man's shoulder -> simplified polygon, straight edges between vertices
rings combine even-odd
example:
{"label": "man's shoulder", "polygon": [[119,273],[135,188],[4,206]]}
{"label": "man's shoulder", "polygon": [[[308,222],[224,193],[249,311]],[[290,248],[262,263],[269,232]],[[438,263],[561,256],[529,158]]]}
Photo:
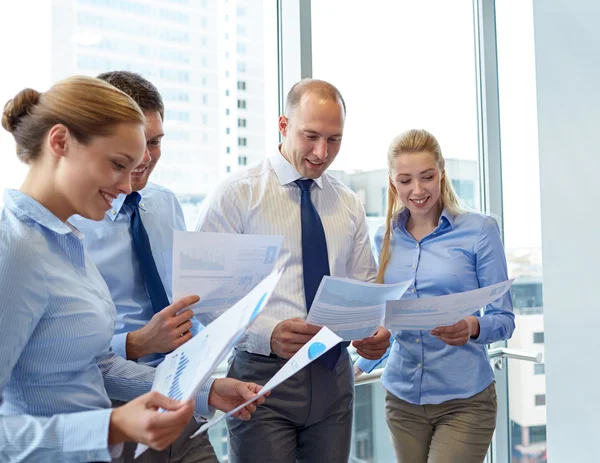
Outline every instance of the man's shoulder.
{"label": "man's shoulder", "polygon": [[176,196],[174,192],[168,188],[158,184],[150,182],[148,182],[144,188],[140,192],[143,198],[148,196],[155,197],[159,197],[172,199],[176,199]]}
{"label": "man's shoulder", "polygon": [[349,187],[332,175],[326,172],[322,176],[325,189],[327,183],[330,188],[336,194],[343,200],[350,204],[357,205],[361,204],[359,196]]}
{"label": "man's shoulder", "polygon": [[274,171],[267,157],[266,159],[245,167],[236,172],[232,173],[228,177],[221,181],[216,191],[222,192],[226,190],[241,188],[245,186],[252,186],[260,183],[262,178],[271,174]]}

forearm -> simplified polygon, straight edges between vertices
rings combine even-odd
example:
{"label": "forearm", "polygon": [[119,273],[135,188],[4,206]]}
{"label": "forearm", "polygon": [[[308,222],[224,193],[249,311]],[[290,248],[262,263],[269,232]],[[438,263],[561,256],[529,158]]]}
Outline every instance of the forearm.
{"label": "forearm", "polygon": [[37,417],[28,415],[4,416],[0,418],[0,457],[8,463],[28,461],[62,461],[75,462],[100,461],[111,461],[113,457],[119,455],[112,455],[109,446],[109,431],[112,409],[104,409],[77,413],[56,415],[49,417]]}

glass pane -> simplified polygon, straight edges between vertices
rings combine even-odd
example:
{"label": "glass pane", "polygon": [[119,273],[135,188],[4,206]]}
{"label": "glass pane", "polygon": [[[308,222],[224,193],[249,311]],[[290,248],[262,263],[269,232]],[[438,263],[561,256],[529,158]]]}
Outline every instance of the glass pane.
{"label": "glass pane", "polygon": [[[278,109],[276,0],[254,2],[250,0],[154,0],[150,1],[58,0],[43,2],[25,0],[18,2],[4,2],[0,7],[0,38],[14,46],[0,50],[2,62],[11,64],[11,71],[0,74],[0,101],[4,103],[23,87],[30,86],[41,91],[57,80],[73,74],[95,75],[110,70],[130,70],[141,74],[155,84],[163,96],[165,107],[163,154],[151,180],[173,190],[181,200],[188,228],[195,228],[198,204],[225,175],[262,158],[268,147],[276,146]],[[26,172],[15,156],[7,156],[0,174],[0,189],[20,186]],[[8,153],[14,151],[14,141],[3,129],[0,134],[0,149]],[[33,34],[22,34],[23,21],[27,22]]]}
{"label": "glass pane", "polygon": [[[542,287],[542,265],[539,176],[537,136],[537,113],[532,0],[502,0],[496,2],[496,12],[502,159],[504,230],[505,245],[509,267],[509,277],[516,278],[512,290],[515,312],[516,329],[507,347],[544,352],[544,329]],[[508,367],[509,391],[509,411],[511,434],[511,458],[513,463],[537,463],[546,462],[546,431],[545,378],[543,365],[535,365],[522,361],[510,361]]]}
{"label": "glass pane", "polygon": [[[371,237],[382,223],[386,205],[387,181],[386,151],[394,136],[410,128],[424,128],[437,136],[447,161],[447,173],[464,204],[479,211],[480,205],[473,16],[472,2],[390,0],[372,3],[367,9],[363,3],[340,0],[329,0],[321,2],[312,2],[312,33],[313,77],[329,81],[338,87],[346,101],[348,112],[341,151],[329,171],[358,193],[366,209]],[[356,387],[356,398],[352,462],[393,462],[394,458],[386,422],[381,383]]]}

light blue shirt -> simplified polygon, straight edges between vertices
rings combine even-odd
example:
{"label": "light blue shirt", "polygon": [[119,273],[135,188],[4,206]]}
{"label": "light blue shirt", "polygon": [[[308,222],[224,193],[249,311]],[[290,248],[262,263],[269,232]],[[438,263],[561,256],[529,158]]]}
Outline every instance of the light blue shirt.
{"label": "light blue shirt", "polygon": [[[117,317],[112,346],[115,352],[126,359],[126,339],[129,332],[140,329],[148,323],[154,314],[150,298],[146,289],[138,260],[134,250],[130,230],[130,224],[132,209],[124,203],[127,195],[119,195],[113,202],[113,207],[107,213],[102,221],[94,221],[78,216],[71,217],[69,221],[84,234],[84,247],[106,282],[117,309]],[[186,230],[182,209],[173,192],[156,184],[148,183],[146,187],[140,191],[141,199],[139,206],[142,222],[147,232],[156,266],[168,298],[172,303],[172,264],[173,230]],[[136,360],[139,363],[156,366],[165,358],[161,354],[152,354]],[[199,323],[193,318],[194,326],[191,331],[195,334],[199,331]]]}
{"label": "light blue shirt", "polygon": [[[5,206],[0,213],[0,372],[0,462],[40,461],[58,462],[110,461],[112,457],[107,443],[111,410],[109,397],[127,402],[151,389],[155,369],[124,360],[110,349],[116,316],[116,311],[106,284],[92,262],[86,255],[78,231],[62,222],[38,202],[18,191],[7,190],[4,198]],[[210,414],[207,395],[213,382],[208,382],[196,399],[196,414]]]}
{"label": "light blue shirt", "polygon": [[[404,299],[438,296],[467,291],[495,284],[508,279],[506,259],[498,225],[492,217],[473,212],[454,216],[444,209],[436,229],[418,243],[406,229],[409,212],[405,209],[394,222],[391,246],[391,257],[384,276],[385,284],[411,280],[412,284],[404,295]],[[368,373],[390,355],[381,381],[384,387],[395,396],[413,404],[437,404],[453,399],[472,397],[486,388],[495,378],[487,356],[487,344],[510,338],[515,328],[511,295],[507,294],[486,307],[483,316],[478,312],[473,314],[479,318],[480,332],[478,338],[469,340],[464,346],[449,346],[426,331],[403,330],[395,334],[394,341],[387,354],[379,361],[358,360],[357,366]],[[378,253],[382,247],[384,228],[380,228],[376,234],[375,241]]]}

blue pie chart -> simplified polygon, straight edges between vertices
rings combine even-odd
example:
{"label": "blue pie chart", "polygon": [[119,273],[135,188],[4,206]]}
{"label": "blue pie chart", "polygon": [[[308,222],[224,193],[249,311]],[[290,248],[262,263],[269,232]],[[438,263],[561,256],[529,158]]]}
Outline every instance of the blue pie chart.
{"label": "blue pie chart", "polygon": [[326,349],[326,347],[323,343],[319,342],[313,342],[309,347],[308,352],[308,356],[310,360],[311,360],[315,359],[318,355],[322,354]]}

